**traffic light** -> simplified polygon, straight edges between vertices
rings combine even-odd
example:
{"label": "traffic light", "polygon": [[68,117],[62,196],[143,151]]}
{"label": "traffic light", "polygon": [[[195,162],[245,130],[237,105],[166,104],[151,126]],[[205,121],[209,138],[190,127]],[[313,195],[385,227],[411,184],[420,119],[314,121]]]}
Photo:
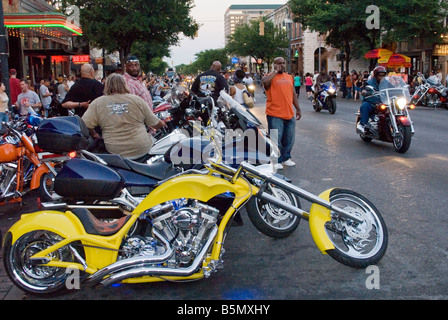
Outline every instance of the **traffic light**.
{"label": "traffic light", "polygon": [[265,34],[265,25],[264,21],[260,21],[259,26],[259,34],[260,36],[264,36]]}

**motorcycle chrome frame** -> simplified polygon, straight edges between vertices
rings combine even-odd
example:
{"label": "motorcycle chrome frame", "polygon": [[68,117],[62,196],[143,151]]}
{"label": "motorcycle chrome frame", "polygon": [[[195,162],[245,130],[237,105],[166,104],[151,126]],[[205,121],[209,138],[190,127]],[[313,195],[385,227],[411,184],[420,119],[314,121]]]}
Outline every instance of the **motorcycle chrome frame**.
{"label": "motorcycle chrome frame", "polygon": [[322,206],[339,215],[340,217],[351,220],[357,223],[361,223],[364,221],[351,213],[337,207],[333,205],[329,202],[311,193],[281,179],[275,176],[264,173],[259,170],[254,166],[246,162],[241,163],[237,170],[222,163],[211,161],[210,164],[211,168],[229,177],[231,183],[235,183],[238,178],[243,174],[248,174],[264,181],[264,182],[256,196],[259,199],[275,205],[291,213],[307,220],[309,219],[310,213],[301,209],[284,202],[271,195],[264,192],[267,184],[271,184],[288,191],[308,201]]}

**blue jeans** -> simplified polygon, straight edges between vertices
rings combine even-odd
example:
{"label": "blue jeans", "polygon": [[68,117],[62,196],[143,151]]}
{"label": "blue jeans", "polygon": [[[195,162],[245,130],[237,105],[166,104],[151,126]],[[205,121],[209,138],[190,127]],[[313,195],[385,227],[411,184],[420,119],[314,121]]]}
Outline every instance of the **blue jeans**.
{"label": "blue jeans", "polygon": [[[291,153],[295,140],[295,124],[296,122],[294,117],[289,120],[285,120],[281,118],[274,117],[267,115],[267,118],[269,134],[273,141],[278,143],[278,145],[280,152],[280,156],[278,160],[279,163],[283,163],[291,158]],[[271,130],[277,130],[277,134],[274,132],[271,133]]]}
{"label": "blue jeans", "polygon": [[375,107],[375,105],[371,103],[366,101],[365,103],[364,101],[360,108],[361,117],[360,122],[361,125],[365,125],[368,123],[370,115],[374,111]]}
{"label": "blue jeans", "polygon": [[2,127],[2,122],[7,122],[9,121],[9,117],[6,113],[2,112],[0,112],[0,130]]}

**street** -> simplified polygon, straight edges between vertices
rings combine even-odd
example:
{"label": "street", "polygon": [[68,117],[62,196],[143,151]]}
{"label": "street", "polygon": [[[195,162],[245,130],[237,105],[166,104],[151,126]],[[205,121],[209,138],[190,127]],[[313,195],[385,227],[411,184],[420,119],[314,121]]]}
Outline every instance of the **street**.
{"label": "street", "polygon": [[[2,260],[0,267],[0,299],[55,300],[130,300],[134,299],[167,300],[219,300],[242,299],[271,300],[330,299],[448,299],[448,247],[447,243],[448,173],[448,141],[446,131],[448,127],[448,110],[418,107],[410,111],[416,132],[408,152],[404,154],[397,154],[392,145],[376,141],[366,143],[355,133],[355,115],[361,103],[337,98],[338,108],[335,115],[330,115],[327,110],[315,113],[303,87],[300,98],[303,118],[296,124],[296,140],[292,155],[297,166],[284,169],[282,173],[293,180],[294,184],[308,191],[318,194],[332,187],[349,188],[364,195],[381,211],[389,231],[389,245],[386,254],[377,267],[378,283],[373,289],[369,284],[369,271],[349,268],[320,253],[313,241],[306,221],[302,221],[295,233],[287,239],[274,240],[259,233],[251,223],[243,210],[244,225],[230,230],[225,243],[224,268],[207,279],[184,283],[125,284],[106,288],[82,288],[60,296],[40,297],[25,294],[11,284],[6,276]],[[19,216],[15,211],[19,206],[0,208],[0,225],[3,235]],[[253,113],[265,123],[264,108],[266,99],[259,87],[256,94],[257,102]],[[310,204],[302,201],[302,206],[308,210]]]}

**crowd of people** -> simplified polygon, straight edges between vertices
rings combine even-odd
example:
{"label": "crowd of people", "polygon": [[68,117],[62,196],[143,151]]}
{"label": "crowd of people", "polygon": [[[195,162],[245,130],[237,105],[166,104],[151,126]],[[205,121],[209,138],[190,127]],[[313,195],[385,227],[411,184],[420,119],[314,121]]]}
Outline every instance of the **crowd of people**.
{"label": "crowd of people", "polygon": [[[5,121],[9,120],[8,109],[9,98],[16,114],[26,115],[30,107],[43,117],[49,116],[49,110],[58,105],[58,115],[78,115],[84,120],[97,144],[104,146],[105,151],[120,154],[126,158],[143,161],[154,142],[150,128],[159,129],[167,125],[153,114],[153,100],[161,97],[165,90],[169,89],[174,80],[165,76],[149,75],[142,75],[139,59],[131,54],[126,60],[123,72],[114,73],[103,79],[95,79],[95,70],[91,64],[82,65],[79,77],[71,76],[67,78],[62,76],[55,80],[43,79],[33,86],[25,79],[20,80],[16,78],[17,73],[13,68],[10,72],[10,97],[6,96],[4,84],[0,84],[0,120]],[[330,81],[338,85],[344,99],[361,100],[361,89],[371,76],[368,71],[360,72],[327,72],[323,68],[320,72],[292,75],[287,73],[284,59],[279,57],[274,60],[274,71],[254,79],[251,75],[241,70],[237,70],[231,75],[221,72],[222,64],[216,60],[208,70],[198,75],[191,84],[191,91],[199,95],[204,91],[209,91],[210,96],[217,100],[221,90],[226,90],[239,103],[249,108],[247,100],[247,86],[255,82],[260,83],[266,95],[266,116],[269,132],[277,137],[280,153],[277,169],[296,165],[291,159],[291,151],[294,144],[295,132],[295,122],[301,118],[299,99],[301,87],[305,86],[308,98],[312,99],[319,90],[319,84]]]}

